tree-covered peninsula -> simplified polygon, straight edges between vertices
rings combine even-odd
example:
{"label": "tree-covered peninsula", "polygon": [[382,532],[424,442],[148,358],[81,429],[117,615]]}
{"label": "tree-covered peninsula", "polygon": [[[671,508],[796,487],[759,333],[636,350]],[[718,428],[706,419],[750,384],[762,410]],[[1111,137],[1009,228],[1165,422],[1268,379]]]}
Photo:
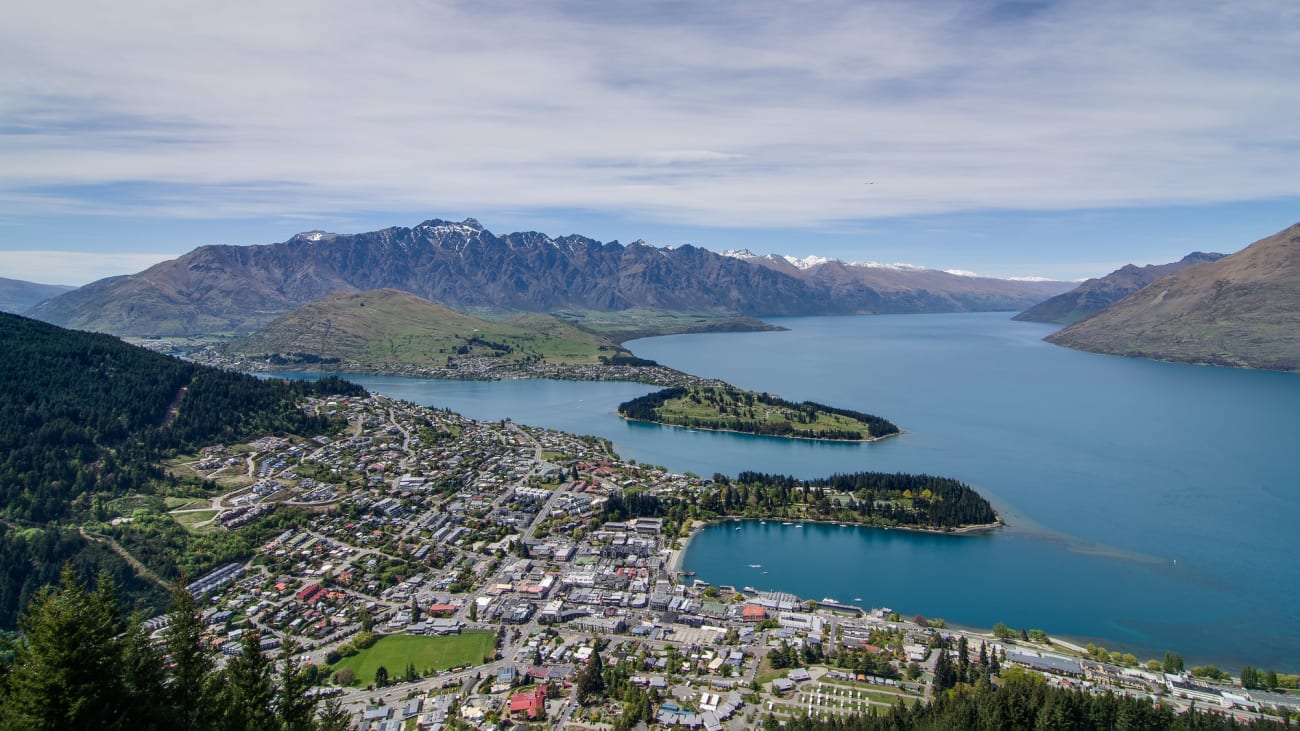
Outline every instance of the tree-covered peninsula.
{"label": "tree-covered peninsula", "polygon": [[696,429],[728,431],[779,437],[847,441],[870,441],[899,433],[898,426],[878,416],[806,401],[799,403],[784,400],[771,394],[747,391],[724,385],[708,384],[664,389],[620,404],[617,411],[624,418]]}
{"label": "tree-covered peninsula", "polygon": [[910,529],[948,531],[999,524],[999,517],[988,501],[970,487],[954,479],[921,474],[862,472],[809,480],[754,472],[742,472],[734,479],[715,474],[712,489],[683,496],[660,496],[642,493],[615,494],[603,505],[606,520],[622,520],[639,517],[665,518],[667,533],[691,520],[708,520],[726,517],[828,521]]}

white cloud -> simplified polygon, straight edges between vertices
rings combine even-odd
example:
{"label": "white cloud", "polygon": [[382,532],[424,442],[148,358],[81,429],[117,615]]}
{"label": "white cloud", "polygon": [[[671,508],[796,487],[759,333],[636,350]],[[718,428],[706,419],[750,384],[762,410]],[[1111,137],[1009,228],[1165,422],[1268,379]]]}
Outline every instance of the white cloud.
{"label": "white cloud", "polygon": [[1058,209],[1262,199],[1299,194],[1300,118],[1300,7],[1294,2],[1083,1],[1046,4],[1029,14],[1025,4],[853,2],[680,6],[540,3],[508,4],[291,2],[266,4],[237,1],[196,7],[157,2],[56,4],[26,3],[9,10],[0,35],[0,171],[0,213],[27,214],[75,209],[177,217],[328,215],[341,210],[517,210],[580,208],[668,222],[728,226],[805,226],[877,217],[987,209]]}
{"label": "white cloud", "polygon": [[176,258],[180,254],[150,253],[109,253],[73,251],[15,250],[0,251],[0,272],[7,278],[53,284],[80,286],[102,278],[136,273],[160,262]]}

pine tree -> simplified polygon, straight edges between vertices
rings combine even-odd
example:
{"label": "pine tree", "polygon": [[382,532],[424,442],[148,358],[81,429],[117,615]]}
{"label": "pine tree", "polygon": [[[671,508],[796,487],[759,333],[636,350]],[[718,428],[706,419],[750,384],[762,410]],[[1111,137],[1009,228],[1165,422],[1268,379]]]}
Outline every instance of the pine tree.
{"label": "pine tree", "polygon": [[576,680],[576,699],[579,704],[585,704],[591,699],[601,694],[605,688],[605,683],[603,675],[603,662],[599,652],[594,652],[588,663],[580,672]]}
{"label": "pine tree", "polygon": [[322,708],[316,723],[316,731],[349,731],[351,727],[351,715],[347,712],[339,698],[331,698],[326,701]]}
{"label": "pine tree", "polygon": [[172,717],[181,728],[192,729],[198,728],[200,719],[205,716],[206,696],[212,690],[209,681],[215,666],[213,659],[202,649],[201,639],[204,628],[193,596],[179,583],[173,588],[168,616],[169,623],[164,633],[164,645],[171,661],[171,667],[164,697]]}
{"label": "pine tree", "polygon": [[217,715],[217,727],[222,730],[265,729],[279,728],[273,708],[275,697],[271,664],[261,651],[259,633],[248,631],[242,638],[241,653],[231,659],[217,677],[218,686],[216,702],[209,710]]}
{"label": "pine tree", "polygon": [[37,593],[18,622],[21,635],[15,647],[14,664],[10,672],[0,713],[5,725],[16,728],[41,729],[93,728],[118,729],[148,727],[141,719],[151,699],[134,697],[122,674],[125,652],[123,638],[127,627],[119,612],[116,586],[107,574],[101,573],[92,594],[69,565],[64,566],[59,587],[46,585]]}
{"label": "pine tree", "polygon": [[297,661],[295,657],[300,648],[294,638],[285,638],[278,659],[277,687],[274,706],[284,731],[311,731],[317,702],[315,697],[308,695],[311,685],[308,673]]}

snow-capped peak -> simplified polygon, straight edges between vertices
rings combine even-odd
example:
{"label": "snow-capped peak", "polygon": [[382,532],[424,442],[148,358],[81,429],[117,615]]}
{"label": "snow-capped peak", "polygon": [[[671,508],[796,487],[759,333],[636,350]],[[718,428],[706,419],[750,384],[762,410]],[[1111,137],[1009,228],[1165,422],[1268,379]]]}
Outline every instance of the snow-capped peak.
{"label": "snow-capped peak", "polygon": [[311,231],[303,232],[297,235],[296,238],[313,242],[318,242],[328,238],[333,238],[336,234],[320,230],[313,230]]}
{"label": "snow-capped peak", "polygon": [[789,263],[802,270],[810,269],[817,266],[837,260],[813,255],[801,258],[797,258],[789,255],[785,255],[781,257]]}
{"label": "snow-capped peak", "polygon": [[747,249],[730,249],[720,252],[720,255],[726,257],[744,260],[759,258],[759,255]]}

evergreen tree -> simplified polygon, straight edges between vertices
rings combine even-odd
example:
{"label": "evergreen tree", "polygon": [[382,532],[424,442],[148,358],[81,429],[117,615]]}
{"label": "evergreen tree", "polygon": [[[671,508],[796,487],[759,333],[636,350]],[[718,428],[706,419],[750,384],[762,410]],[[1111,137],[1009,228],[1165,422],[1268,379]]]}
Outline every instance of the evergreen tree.
{"label": "evergreen tree", "polygon": [[248,631],[241,638],[241,653],[231,659],[217,677],[216,702],[207,710],[215,715],[217,728],[222,731],[267,730],[279,728],[273,708],[276,695],[272,679],[273,670],[269,661],[261,651],[259,633]]}
{"label": "evergreen tree", "polygon": [[958,681],[957,671],[954,667],[946,649],[941,647],[937,650],[938,654],[935,668],[933,682],[935,691],[942,691],[954,687]]}
{"label": "evergreen tree", "polygon": [[[125,640],[126,623],[120,615],[116,587],[106,574],[100,575],[93,593],[82,583],[70,565],[64,565],[59,586],[45,586],[36,594],[19,620],[20,636],[14,649],[14,665],[7,678],[0,719],[9,727],[30,729],[131,729],[148,726],[143,717],[152,698],[131,695],[140,691],[127,683],[122,673],[127,655],[125,644],[136,645],[136,639]],[[141,660],[138,645],[133,650],[132,665]]]}
{"label": "evergreen tree", "polygon": [[351,731],[351,715],[347,712],[338,698],[331,698],[326,701],[319,715],[316,725],[317,731]]}
{"label": "evergreen tree", "polygon": [[278,679],[274,706],[284,731],[311,731],[316,707],[316,698],[307,694],[312,684],[307,670],[299,664],[295,657],[300,648],[294,638],[288,637],[283,642],[278,660]]}
{"label": "evergreen tree", "polygon": [[578,703],[584,705],[591,699],[601,694],[605,688],[605,683],[603,675],[604,665],[599,652],[594,652],[588,663],[579,673],[576,680],[576,698]]}
{"label": "evergreen tree", "polygon": [[135,719],[133,730],[172,728],[174,723],[173,718],[160,700],[164,698],[167,677],[162,658],[140,621],[132,621],[125,634],[121,636],[123,657],[119,673],[125,686],[126,696],[134,704],[131,714]]}
{"label": "evergreen tree", "polygon": [[1164,658],[1163,667],[1164,673],[1180,673],[1184,671],[1184,661],[1179,653],[1171,652],[1166,652]]}
{"label": "evergreen tree", "polygon": [[164,697],[169,713],[181,728],[194,729],[200,726],[200,720],[206,716],[206,696],[212,689],[208,683],[215,666],[213,659],[202,650],[201,639],[204,628],[194,598],[179,582],[173,589],[168,616],[169,623],[164,633],[164,646],[171,661],[171,667]]}
{"label": "evergreen tree", "polygon": [[386,667],[381,665],[375,670],[374,683],[377,688],[382,688],[389,685],[389,673]]}

